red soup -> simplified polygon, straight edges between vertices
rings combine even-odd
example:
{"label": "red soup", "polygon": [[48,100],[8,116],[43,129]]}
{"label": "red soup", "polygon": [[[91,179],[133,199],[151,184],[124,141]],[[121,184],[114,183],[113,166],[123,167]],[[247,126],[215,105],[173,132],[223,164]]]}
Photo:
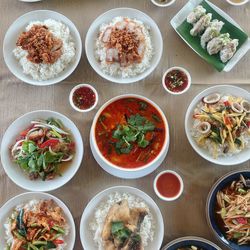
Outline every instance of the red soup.
{"label": "red soup", "polygon": [[172,198],[178,195],[180,191],[181,185],[180,181],[177,176],[172,173],[166,172],[167,173],[163,173],[157,180],[156,185],[157,189],[161,195],[167,198]]}
{"label": "red soup", "polygon": [[144,166],[155,159],[159,154],[164,144],[166,133],[165,128],[165,124],[158,110],[149,103],[143,100],[136,98],[124,98],[115,101],[107,106],[100,115],[96,123],[95,132],[96,141],[99,149],[103,156],[109,161],[115,165],[125,168],[136,168]]}

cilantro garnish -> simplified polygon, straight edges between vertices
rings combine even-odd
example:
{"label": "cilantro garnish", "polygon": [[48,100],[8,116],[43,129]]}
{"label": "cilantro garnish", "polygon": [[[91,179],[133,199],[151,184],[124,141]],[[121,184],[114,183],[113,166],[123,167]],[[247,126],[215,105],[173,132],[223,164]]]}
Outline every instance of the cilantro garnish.
{"label": "cilantro garnish", "polygon": [[146,148],[150,143],[145,137],[146,133],[154,130],[155,129],[155,125],[144,117],[139,114],[135,114],[137,115],[131,115],[127,120],[127,124],[125,125],[118,125],[116,130],[113,133],[113,138],[118,140],[117,141],[114,145],[115,145],[115,149],[118,154],[126,154],[130,153],[133,148],[133,145],[136,144],[141,148]]}

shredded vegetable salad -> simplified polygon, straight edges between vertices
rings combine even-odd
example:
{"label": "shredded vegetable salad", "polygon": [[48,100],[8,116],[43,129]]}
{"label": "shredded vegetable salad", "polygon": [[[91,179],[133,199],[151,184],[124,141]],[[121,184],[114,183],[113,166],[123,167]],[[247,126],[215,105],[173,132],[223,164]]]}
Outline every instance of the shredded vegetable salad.
{"label": "shredded vegetable salad", "polygon": [[69,162],[73,159],[75,150],[75,144],[70,133],[66,130],[60,120],[51,118],[46,120],[37,120],[31,121],[31,125],[26,129],[20,133],[20,136],[16,140],[15,144],[11,148],[11,155],[14,161],[28,174],[30,179],[32,180],[40,178],[43,180],[50,180],[61,174],[61,168],[63,163]]}
{"label": "shredded vegetable salad", "polygon": [[194,121],[193,126],[193,135],[195,140],[199,146],[207,149],[213,156],[213,158],[218,158],[219,156],[232,155],[240,152],[250,145],[250,103],[242,98],[230,95],[222,95],[215,93],[208,96],[204,97],[195,109],[193,117]]}
{"label": "shredded vegetable salad", "polygon": [[217,213],[219,214],[225,224],[227,239],[236,241],[240,245],[246,244],[250,244],[250,179],[246,180],[241,174],[240,180],[231,182],[231,185],[222,190],[217,193],[217,203],[220,209]]}
{"label": "shredded vegetable salad", "polygon": [[19,206],[14,210],[6,225],[7,250],[21,250],[25,249],[30,250],[39,250],[58,249],[62,249],[66,244],[64,240],[64,236],[68,234],[68,227],[61,208],[52,200],[41,200],[43,201],[32,200],[27,204]]}

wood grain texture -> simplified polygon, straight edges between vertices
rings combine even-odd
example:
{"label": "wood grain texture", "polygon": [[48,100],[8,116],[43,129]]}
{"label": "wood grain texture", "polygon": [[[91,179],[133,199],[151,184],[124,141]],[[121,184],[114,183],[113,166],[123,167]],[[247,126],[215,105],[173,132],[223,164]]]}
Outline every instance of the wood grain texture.
{"label": "wood grain texture", "polygon": [[[231,83],[236,84],[250,91],[250,70],[249,72],[250,55],[248,54],[231,73],[218,73],[203,61],[186,46],[169,25],[169,21],[186,1],[178,0],[173,7],[160,9],[152,5],[149,0],[98,0],[94,1],[80,0],[44,0],[43,2],[30,4],[20,2],[16,0],[0,0],[1,27],[0,31],[1,45],[6,31],[11,23],[23,13],[36,9],[50,9],[63,13],[76,24],[82,36],[83,42],[87,30],[92,21],[100,14],[109,9],[123,6],[136,8],[145,12],[154,18],[159,25],[164,38],[164,54],[159,66],[148,78],[141,82],[126,86],[110,83],[96,75],[88,63],[84,52],[77,70],[70,77],[63,82],[54,86],[44,87],[34,87],[23,83],[11,75],[4,63],[1,50],[0,59],[0,132],[1,139],[10,123],[24,113],[39,109],[48,109],[57,111],[66,115],[76,123],[84,140],[85,152],[82,165],[76,175],[67,185],[51,193],[62,199],[68,205],[74,216],[77,231],[76,250],[82,249],[79,238],[79,227],[80,217],[84,208],[92,197],[103,189],[116,185],[128,185],[136,187],[148,193],[158,204],[164,217],[165,227],[165,233],[164,244],[180,236],[193,235],[202,236],[219,244],[208,228],[205,217],[205,203],[208,192],[215,180],[231,170],[249,168],[249,162],[233,167],[223,167],[212,164],[204,160],[193,151],[186,138],[184,128],[184,118],[187,107],[195,95],[207,87],[202,84],[214,84]],[[89,145],[89,133],[92,120],[98,108],[106,101],[112,97],[126,93],[134,93],[143,95],[155,101],[162,109],[166,115],[170,125],[171,142],[168,154],[160,168],[150,175],[141,179],[127,181],[113,177],[102,170],[95,161],[92,156]],[[172,169],[178,171],[184,179],[185,189],[184,193],[178,201],[168,203],[160,201],[153,192],[153,180],[157,173],[165,169]],[[161,85],[161,76],[165,69],[174,65],[181,65],[190,70],[194,84],[186,95],[177,97],[169,95],[164,91]],[[98,90],[100,97],[99,103],[95,110],[87,114],[81,114],[73,111],[68,102],[68,96],[71,89],[75,84],[82,82],[90,82]],[[240,23],[246,32],[250,33],[249,19],[250,15],[250,4],[240,8],[231,7],[223,1],[213,1],[225,10]],[[0,206],[13,196],[25,191],[16,186],[6,175],[1,165],[0,170]]]}

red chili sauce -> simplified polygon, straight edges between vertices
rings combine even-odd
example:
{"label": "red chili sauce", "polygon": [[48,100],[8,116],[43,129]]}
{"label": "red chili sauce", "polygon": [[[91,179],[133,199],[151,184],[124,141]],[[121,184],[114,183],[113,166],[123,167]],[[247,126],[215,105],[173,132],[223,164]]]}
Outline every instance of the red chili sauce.
{"label": "red chili sauce", "polygon": [[177,176],[171,173],[163,173],[158,179],[156,185],[158,190],[161,195],[167,198],[172,198],[178,195],[179,191],[180,193],[181,184]]}
{"label": "red chili sauce", "polygon": [[186,74],[183,71],[176,69],[171,71],[166,75],[165,80],[165,84],[168,89],[172,92],[181,92],[187,88],[188,84],[188,78]]}
{"label": "red chili sauce", "polygon": [[83,110],[91,108],[95,103],[96,99],[96,96],[94,92],[91,88],[83,86],[75,90],[73,94],[73,102],[76,107]]}

